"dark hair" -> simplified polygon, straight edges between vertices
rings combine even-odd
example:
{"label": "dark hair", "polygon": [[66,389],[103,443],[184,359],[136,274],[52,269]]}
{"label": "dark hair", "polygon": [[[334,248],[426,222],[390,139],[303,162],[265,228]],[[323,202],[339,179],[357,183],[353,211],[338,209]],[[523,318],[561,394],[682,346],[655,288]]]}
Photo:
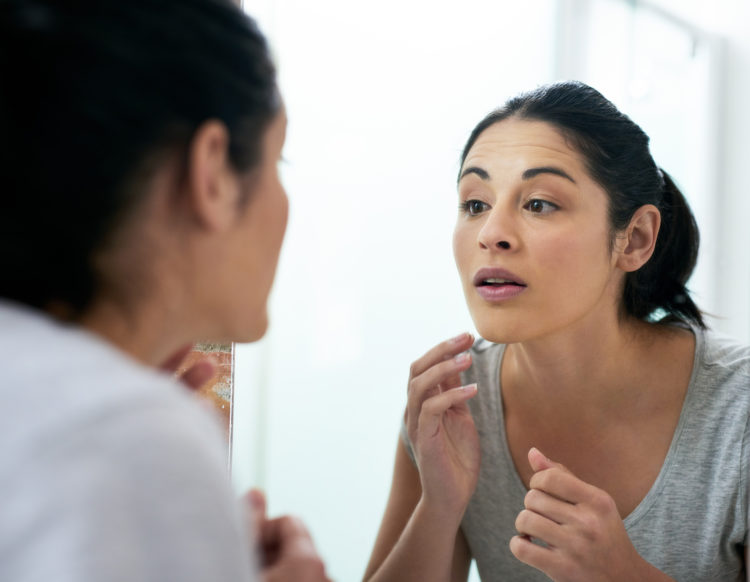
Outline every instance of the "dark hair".
{"label": "dark hair", "polygon": [[471,148],[481,133],[490,126],[511,117],[547,122],[557,128],[582,155],[593,179],[604,188],[609,197],[609,211],[613,245],[616,233],[627,226],[636,210],[646,204],[653,204],[659,209],[662,219],[653,255],[647,263],[637,271],[627,273],[622,304],[626,313],[640,319],[650,319],[659,315],[690,321],[705,328],[701,312],[690,297],[686,284],[695,266],[699,244],[699,232],[693,215],[685,198],[667,173],[657,167],[649,150],[649,139],[642,129],[596,90],[580,82],[569,81],[547,85],[512,98],[501,108],[490,113],[473,130],[464,148],[461,159],[462,166]]}
{"label": "dark hair", "polygon": [[229,0],[0,0],[0,229],[0,296],[43,309],[52,303],[64,303],[78,316],[90,305],[100,283],[92,262],[94,253],[106,244],[110,235],[142,198],[143,183],[158,156],[168,153],[186,154],[195,130],[210,118],[224,122],[230,134],[229,159],[237,171],[249,171],[261,158],[263,133],[280,108],[275,69],[265,40],[253,21]]}

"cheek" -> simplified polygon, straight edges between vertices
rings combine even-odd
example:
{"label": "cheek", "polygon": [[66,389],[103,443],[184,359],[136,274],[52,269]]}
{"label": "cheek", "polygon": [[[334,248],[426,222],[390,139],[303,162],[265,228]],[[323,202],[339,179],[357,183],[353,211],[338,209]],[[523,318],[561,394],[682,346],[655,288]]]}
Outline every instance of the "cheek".
{"label": "cheek", "polygon": [[473,239],[469,228],[465,225],[457,224],[454,229],[453,238],[453,249],[454,259],[459,273],[463,275],[468,266],[467,262],[470,255],[472,241]]}
{"label": "cheek", "polygon": [[280,218],[280,229],[279,227],[281,241],[283,241],[286,231],[288,225],[289,211],[289,200],[287,195],[284,189],[280,186],[280,210],[279,214]]}
{"label": "cheek", "polygon": [[567,233],[541,240],[535,256],[539,257],[541,268],[549,272],[555,272],[557,276],[567,279],[576,280],[581,284],[586,281],[599,286],[599,278],[608,278],[610,270],[610,258],[608,250],[608,241],[603,233],[593,233],[589,236],[581,236],[579,230],[579,234]]}

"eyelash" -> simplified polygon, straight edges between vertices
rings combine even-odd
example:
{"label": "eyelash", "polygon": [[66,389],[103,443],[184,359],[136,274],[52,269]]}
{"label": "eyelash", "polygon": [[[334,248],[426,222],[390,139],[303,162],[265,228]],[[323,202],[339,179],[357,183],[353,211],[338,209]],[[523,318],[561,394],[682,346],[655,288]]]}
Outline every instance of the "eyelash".
{"label": "eyelash", "polygon": [[474,212],[471,207],[475,204],[478,204],[482,206],[482,210],[489,206],[485,203],[475,199],[471,199],[466,201],[459,204],[459,210],[464,214],[471,216],[477,216],[481,211]]}
{"label": "eyelash", "polygon": [[[523,208],[533,213],[538,214],[547,214],[552,211],[557,210],[560,208],[558,205],[546,200],[542,199],[535,198],[530,200],[524,204]],[[540,203],[545,206],[549,208],[549,210],[545,211],[544,210],[536,211],[531,210],[531,205],[536,203]]]}
{"label": "eyelash", "polygon": [[[558,205],[546,200],[536,198],[528,201],[524,204],[523,208],[534,214],[547,214],[560,208]],[[459,204],[459,210],[463,213],[470,216],[476,216],[478,215],[489,207],[486,203],[475,199],[471,199]],[[543,208],[536,211],[531,209],[532,204],[540,204],[547,208],[547,211]],[[472,207],[477,205],[481,205],[481,210]]]}

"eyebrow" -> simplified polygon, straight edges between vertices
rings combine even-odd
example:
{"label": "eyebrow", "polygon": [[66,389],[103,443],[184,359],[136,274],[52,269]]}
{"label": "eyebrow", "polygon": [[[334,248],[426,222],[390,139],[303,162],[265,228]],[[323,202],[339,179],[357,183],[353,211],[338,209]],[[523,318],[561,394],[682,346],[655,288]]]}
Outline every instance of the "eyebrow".
{"label": "eyebrow", "polygon": [[567,173],[561,169],[550,166],[544,166],[546,167],[530,168],[523,172],[522,177],[523,180],[529,180],[541,174],[550,174],[558,176],[568,180],[574,184],[576,184],[575,180]]}
{"label": "eyebrow", "polygon": [[[531,168],[524,171],[522,175],[522,180],[529,180],[541,174],[552,174],[566,179],[575,184],[575,180],[566,172],[559,168],[550,166]],[[459,181],[469,174],[474,174],[484,181],[488,181],[490,177],[489,173],[480,167],[472,166],[465,169],[460,176]]]}
{"label": "eyebrow", "polygon": [[481,180],[488,181],[490,178],[489,173],[485,170],[478,167],[472,166],[465,169],[461,174],[459,178],[459,181],[469,174],[476,174]]}

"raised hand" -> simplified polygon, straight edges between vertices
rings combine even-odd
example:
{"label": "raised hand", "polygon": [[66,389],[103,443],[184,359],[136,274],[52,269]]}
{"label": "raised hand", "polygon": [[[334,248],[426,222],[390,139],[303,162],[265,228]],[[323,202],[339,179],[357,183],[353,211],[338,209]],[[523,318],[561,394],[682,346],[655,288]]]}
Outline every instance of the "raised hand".
{"label": "raised hand", "polygon": [[[583,580],[612,581],[672,580],[642,559],[630,541],[614,500],[606,492],[579,479],[564,466],[548,459],[536,448],[529,450],[528,459],[535,473],[530,480],[530,489],[525,498],[525,509],[520,512],[516,520],[516,525],[519,535],[512,538],[510,545],[511,552],[521,561],[540,570],[556,582],[571,582]],[[532,540],[543,541],[545,546],[535,544]]]}
{"label": "raised hand", "polygon": [[478,434],[466,402],[477,393],[477,385],[461,386],[459,374],[471,366],[471,356],[464,352],[472,345],[473,339],[470,334],[462,334],[435,347],[411,365],[406,414],[406,424],[410,440],[414,448],[422,489],[422,497],[425,502],[460,519],[476,486],[479,470],[480,454]]}
{"label": "raised hand", "polygon": [[252,550],[256,554],[263,582],[330,582],[325,573],[325,567],[314,546],[313,540],[302,522],[296,518],[288,516],[270,519],[266,515],[266,502],[264,494],[260,490],[254,489],[248,492],[244,498],[248,513],[248,525],[256,545]]}

